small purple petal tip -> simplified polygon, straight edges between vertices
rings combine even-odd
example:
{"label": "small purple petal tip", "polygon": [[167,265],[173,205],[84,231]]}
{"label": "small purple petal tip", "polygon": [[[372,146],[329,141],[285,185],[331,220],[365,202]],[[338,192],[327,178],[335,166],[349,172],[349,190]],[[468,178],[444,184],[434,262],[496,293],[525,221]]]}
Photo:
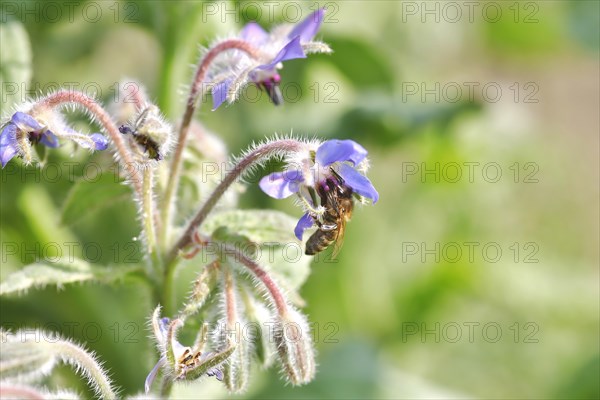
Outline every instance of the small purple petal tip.
{"label": "small purple petal tip", "polygon": [[228,79],[224,81],[217,84],[213,86],[212,90],[213,106],[212,111],[214,111],[222,105],[227,99],[227,93],[231,84],[233,80],[232,79]]}
{"label": "small purple petal tip", "polygon": [[379,194],[370,181],[370,180],[361,174],[348,164],[341,164],[338,172],[340,176],[344,179],[344,183],[353,189],[353,191],[364,197],[368,198],[373,200],[373,204],[377,202],[379,198]]}
{"label": "small purple petal tip", "polygon": [[305,213],[300,219],[297,224],[294,230],[295,236],[300,240],[302,240],[303,234],[306,229],[310,229],[313,225],[314,223],[312,217],[307,213]]}
{"label": "small purple petal tip", "polygon": [[278,63],[288,60],[300,58],[306,58],[306,55],[300,43],[300,37],[296,37],[288,43],[281,49],[277,55],[270,63],[258,66],[255,70],[271,70],[275,68]]}
{"label": "small purple petal tip", "polygon": [[18,146],[17,142],[16,137],[17,126],[12,123],[8,123],[4,128],[0,134],[0,161],[2,165],[2,169],[18,152]]}
{"label": "small purple petal tip", "polygon": [[99,133],[95,133],[90,136],[95,145],[95,150],[99,151],[104,150],[108,147],[108,140],[106,137]]}
{"label": "small purple petal tip", "polygon": [[153,383],[160,369],[161,368],[165,365],[166,361],[165,357],[161,357],[145,379],[145,393],[148,394]]}
{"label": "small purple petal tip", "polygon": [[325,11],[324,7],[312,13],[306,18],[295,26],[294,28],[288,35],[289,39],[298,36],[302,42],[308,42],[312,40],[319,30],[324,18]]}

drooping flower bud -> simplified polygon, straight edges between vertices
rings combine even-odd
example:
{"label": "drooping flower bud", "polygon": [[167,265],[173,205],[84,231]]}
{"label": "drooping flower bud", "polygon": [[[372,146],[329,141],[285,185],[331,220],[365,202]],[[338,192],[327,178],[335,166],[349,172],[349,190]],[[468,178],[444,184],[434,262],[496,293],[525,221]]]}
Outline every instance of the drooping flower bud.
{"label": "drooping flower bud", "polygon": [[305,317],[298,311],[290,307],[285,315],[279,315],[275,323],[273,330],[273,336],[284,374],[293,385],[301,385],[310,382],[314,377],[316,370],[315,355],[309,327]]}
{"label": "drooping flower bud", "polygon": [[223,348],[232,341],[237,347],[223,366],[223,381],[230,392],[239,393],[244,391],[248,385],[250,370],[250,340],[242,335],[242,329],[245,325],[245,321],[241,315],[238,287],[229,268],[225,267],[223,270],[223,299],[224,317],[218,324],[215,330],[214,339],[217,343],[215,347],[219,348]]}

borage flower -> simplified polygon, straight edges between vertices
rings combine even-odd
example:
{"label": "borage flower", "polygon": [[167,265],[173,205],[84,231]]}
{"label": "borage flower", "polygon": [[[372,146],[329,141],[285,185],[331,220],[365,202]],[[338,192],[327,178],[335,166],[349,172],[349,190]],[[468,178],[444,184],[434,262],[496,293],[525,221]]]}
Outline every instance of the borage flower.
{"label": "borage flower", "polygon": [[15,112],[0,133],[0,160],[3,168],[15,155],[21,156],[27,163],[31,162],[31,145],[40,143],[48,147],[53,148],[59,147],[59,136],[72,140],[83,147],[95,150],[103,150],[107,148],[108,142],[106,138],[102,135],[97,133],[89,136],[77,133],[65,125],[61,127],[61,132],[55,132],[28,114],[21,112]]}
{"label": "borage flower", "polygon": [[[296,235],[301,241],[304,231],[316,224],[323,231],[337,229],[332,220],[340,218],[349,218],[353,204],[352,199],[356,198],[362,202],[366,199],[371,199],[374,204],[378,201],[379,195],[368,178],[362,174],[368,170],[367,151],[357,143],[351,140],[329,140],[321,144],[308,142],[306,152],[296,155],[287,160],[287,166],[285,172],[276,172],[262,178],[259,185],[264,192],[270,196],[279,199],[286,198],[296,193],[305,211],[294,230]],[[345,201],[350,201],[348,213],[343,216],[340,210],[341,204]]]}
{"label": "borage flower", "polygon": [[237,38],[247,42],[249,46],[257,50],[259,56],[254,58],[245,53],[239,51],[231,52],[211,74],[208,80],[215,83],[212,89],[214,111],[226,100],[231,103],[237,99],[242,88],[248,83],[252,82],[260,88],[265,90],[274,104],[279,105],[283,100],[279,87],[281,78],[278,72],[283,66],[282,61],[300,58],[305,58],[308,53],[330,53],[331,49],[324,43],[312,40],[317,33],[324,18],[325,9],[318,9],[297,25],[285,24],[275,27],[269,34],[255,22],[251,22],[244,27]]}

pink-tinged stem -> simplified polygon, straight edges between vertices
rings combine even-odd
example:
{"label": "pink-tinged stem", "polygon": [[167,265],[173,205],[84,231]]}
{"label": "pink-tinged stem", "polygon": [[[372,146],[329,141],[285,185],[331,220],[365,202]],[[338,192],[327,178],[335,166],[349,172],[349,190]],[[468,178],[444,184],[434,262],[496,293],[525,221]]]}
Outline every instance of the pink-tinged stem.
{"label": "pink-tinged stem", "polygon": [[281,156],[290,153],[301,151],[306,148],[306,144],[297,140],[291,139],[283,139],[264,144],[258,147],[240,160],[215,189],[193,219],[188,225],[184,233],[177,242],[169,254],[167,270],[173,266],[170,266],[177,256],[179,251],[191,243],[193,231],[201,225],[222,196],[230,186],[234,182],[249,168],[267,159],[276,155]]}
{"label": "pink-tinged stem", "polygon": [[230,50],[239,50],[244,52],[254,59],[259,57],[260,51],[246,41],[237,39],[231,39],[222,42],[210,49],[200,61],[196,70],[188,98],[185,112],[180,126],[177,146],[174,154],[164,199],[163,210],[164,214],[162,220],[166,230],[170,225],[172,211],[174,207],[173,200],[179,184],[181,168],[183,161],[183,151],[185,147],[190,125],[194,114],[197,108],[198,98],[202,93],[204,86],[206,75],[211,64],[220,53]]}
{"label": "pink-tinged stem", "polygon": [[240,262],[251,271],[254,276],[264,285],[273,301],[278,313],[281,317],[285,317],[288,312],[288,306],[284,296],[279,288],[267,272],[251,259],[247,257],[240,251],[233,247],[228,246],[226,250],[228,254],[232,254],[236,261]]}
{"label": "pink-tinged stem", "polygon": [[237,311],[235,298],[234,285],[233,277],[228,267],[223,269],[224,281],[225,291],[224,289],[225,299],[226,313],[228,329],[234,329],[237,319]]}
{"label": "pink-tinged stem", "polygon": [[100,124],[111,139],[115,146],[121,163],[129,174],[132,183],[136,194],[140,200],[143,199],[142,184],[139,172],[135,166],[133,160],[120,132],[108,113],[93,99],[81,92],[75,91],[61,90],[47,96],[34,105],[34,109],[46,107],[52,108],[70,104],[76,104],[85,108]]}
{"label": "pink-tinged stem", "polygon": [[126,98],[131,99],[133,103],[138,111],[148,102],[147,97],[144,91],[140,85],[134,82],[129,82],[124,85],[124,90],[127,90],[129,94]]}

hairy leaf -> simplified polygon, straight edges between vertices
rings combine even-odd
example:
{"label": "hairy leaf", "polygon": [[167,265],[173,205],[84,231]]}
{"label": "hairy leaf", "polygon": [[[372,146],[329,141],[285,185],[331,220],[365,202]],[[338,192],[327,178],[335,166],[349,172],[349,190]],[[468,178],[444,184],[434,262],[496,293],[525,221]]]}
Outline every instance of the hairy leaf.
{"label": "hairy leaf", "polygon": [[124,277],[131,272],[141,269],[141,266],[117,266],[115,267],[95,266],[81,259],[72,258],[70,259],[62,259],[55,263],[41,262],[28,265],[8,276],[0,285],[0,295],[10,294],[25,291],[31,288],[42,287],[49,285],[54,285],[60,288],[66,284],[80,282],[103,282],[105,283],[115,281]]}
{"label": "hairy leaf", "polygon": [[217,233],[219,240],[227,240],[229,236],[235,236],[234,238],[244,237],[251,242],[261,245],[265,244],[272,245],[299,244],[298,240],[294,237],[294,228],[297,222],[297,218],[292,217],[284,213],[276,211],[260,210],[233,210],[216,213],[209,217],[202,226],[202,231],[212,236]]}

